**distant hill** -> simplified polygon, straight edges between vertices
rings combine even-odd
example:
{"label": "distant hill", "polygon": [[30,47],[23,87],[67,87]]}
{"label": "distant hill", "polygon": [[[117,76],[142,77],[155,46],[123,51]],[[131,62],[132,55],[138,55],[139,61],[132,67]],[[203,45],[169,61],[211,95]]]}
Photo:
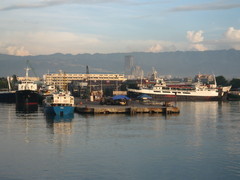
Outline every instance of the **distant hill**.
{"label": "distant hill", "polygon": [[[193,76],[199,73],[202,73],[220,75],[231,78],[236,77],[240,77],[240,51],[236,50],[219,50],[217,51],[205,51],[201,52],[195,51],[188,51],[184,52],[180,51],[174,52],[150,53],[143,52],[125,53],[101,54],[77,54],[79,55],[63,54],[58,53],[50,55],[28,56],[23,57],[21,56],[15,56],[0,54],[0,77],[6,76],[10,76],[14,74],[21,76],[25,75],[25,70],[27,59],[38,76],[48,73],[55,73],[61,70],[65,71],[67,73],[86,73],[86,67],[88,64],[90,73],[124,73],[124,61],[126,55],[133,55],[135,64],[141,66],[145,73],[151,72],[153,66],[157,70],[160,75],[169,75],[185,77],[186,76]],[[34,77],[34,74],[30,75]]]}

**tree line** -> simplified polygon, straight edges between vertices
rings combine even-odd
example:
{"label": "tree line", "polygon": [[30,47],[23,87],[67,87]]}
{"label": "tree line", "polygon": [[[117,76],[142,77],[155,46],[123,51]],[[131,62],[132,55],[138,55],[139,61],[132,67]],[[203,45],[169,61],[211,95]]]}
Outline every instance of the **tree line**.
{"label": "tree line", "polygon": [[222,76],[217,76],[216,79],[217,85],[220,86],[227,86],[231,85],[232,86],[232,90],[235,90],[240,89],[240,79],[236,78],[230,79],[232,80],[227,80],[224,76],[220,75]]}
{"label": "tree line", "polygon": [[0,88],[3,89],[8,88],[8,83],[6,78],[2,77],[0,77]]}
{"label": "tree line", "polygon": [[[9,88],[8,83],[8,81],[6,77],[0,77],[0,89],[3,90],[8,89]],[[17,76],[15,75],[12,76],[12,81],[10,82],[10,86],[14,89],[16,89],[17,81]]]}

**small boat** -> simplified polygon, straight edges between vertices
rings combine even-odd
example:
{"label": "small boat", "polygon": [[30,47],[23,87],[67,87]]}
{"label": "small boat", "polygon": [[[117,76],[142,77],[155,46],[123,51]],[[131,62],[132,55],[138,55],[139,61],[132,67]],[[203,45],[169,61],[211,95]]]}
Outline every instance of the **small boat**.
{"label": "small boat", "polygon": [[13,91],[1,91],[0,94],[0,102],[9,103],[15,103],[16,101],[16,97],[15,93],[17,92]]}
{"label": "small boat", "polygon": [[73,114],[74,110],[74,97],[70,95],[70,92],[60,91],[60,92],[52,94],[52,95],[46,97],[43,102],[44,110],[45,114],[48,115],[56,115],[63,116],[71,114]]}
{"label": "small boat", "polygon": [[228,93],[227,100],[232,101],[239,101],[240,99],[240,91],[231,91]]}
{"label": "small boat", "polygon": [[7,77],[8,85],[8,90],[4,91],[0,91],[0,102],[9,103],[15,103],[16,101],[16,94],[15,96],[16,91],[12,90],[10,82],[10,77]]}

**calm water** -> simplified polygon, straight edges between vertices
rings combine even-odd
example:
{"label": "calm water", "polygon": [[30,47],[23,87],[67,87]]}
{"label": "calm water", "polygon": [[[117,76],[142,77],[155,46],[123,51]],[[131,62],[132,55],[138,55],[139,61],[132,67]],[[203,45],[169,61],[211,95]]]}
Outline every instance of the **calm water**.
{"label": "calm water", "polygon": [[134,179],[132,180],[173,179],[240,179],[240,102],[182,102],[177,104],[181,111],[179,115],[172,116],[152,115],[147,114],[134,116],[122,115],[107,115],[85,116],[77,114],[64,120],[60,119],[46,118],[43,113],[40,106],[36,112],[25,114],[27,113],[17,112],[14,104],[0,104],[0,161],[0,179],[12,180],[33,179],[50,179],[113,180]]}

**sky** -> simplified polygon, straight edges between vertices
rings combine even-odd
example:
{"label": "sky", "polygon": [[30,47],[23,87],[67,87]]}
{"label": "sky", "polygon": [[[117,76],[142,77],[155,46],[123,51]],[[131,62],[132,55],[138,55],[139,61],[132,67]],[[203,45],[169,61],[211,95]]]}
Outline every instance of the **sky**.
{"label": "sky", "polygon": [[240,50],[240,0],[132,0],[1,0],[0,5],[0,54],[5,54],[21,56],[61,53],[65,54],[102,53],[157,52],[184,51],[199,51],[212,50],[233,49]]}

